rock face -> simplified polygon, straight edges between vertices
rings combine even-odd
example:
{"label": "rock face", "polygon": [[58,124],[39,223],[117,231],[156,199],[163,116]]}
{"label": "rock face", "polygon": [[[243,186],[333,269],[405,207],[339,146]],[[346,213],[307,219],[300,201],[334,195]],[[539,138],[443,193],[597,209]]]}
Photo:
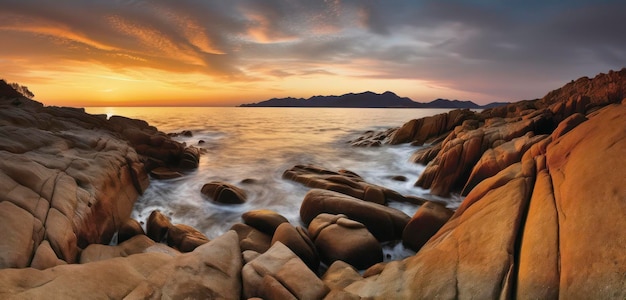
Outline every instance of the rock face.
{"label": "rock face", "polygon": [[554,135],[555,139],[545,145],[546,151],[535,151],[531,148],[527,151],[538,155],[522,155],[522,161],[511,165],[495,175],[480,182],[468,195],[449,221],[426,243],[416,255],[402,261],[390,262],[374,275],[361,279],[354,277],[351,283],[332,293],[345,297],[426,299],[437,298],[482,299],[505,298],[535,298],[544,299],[567,298],[620,299],[626,297],[626,259],[623,254],[625,235],[622,229],[623,216],[626,212],[626,189],[623,184],[626,173],[626,130],[608,130],[608,128],[626,128],[626,104],[608,106],[588,115],[588,119],[567,131]]}
{"label": "rock face", "polygon": [[208,298],[239,299],[241,291],[241,254],[238,246],[237,235],[233,232],[229,232],[207,244],[197,248],[194,252],[173,257],[163,253],[147,253],[109,259],[90,263],[59,266],[41,271],[32,268],[20,269],[0,269],[0,298],[5,299],[92,299],[96,298],[113,299],[145,299],[149,298],[188,299],[203,299]]}
{"label": "rock face", "polygon": [[[108,243],[123,221],[128,219],[135,200],[148,185],[147,169],[151,166],[177,166],[185,150],[184,145],[174,142],[143,121],[88,115],[82,109],[47,107],[26,98],[2,98],[0,102],[0,193],[0,201],[3,208],[0,217],[0,227],[11,236],[0,240],[0,268],[29,266],[31,262],[48,260],[36,255],[45,255],[48,246],[52,249],[57,258],[69,263],[76,262],[79,249],[93,243]],[[42,251],[37,251],[42,244]]]}

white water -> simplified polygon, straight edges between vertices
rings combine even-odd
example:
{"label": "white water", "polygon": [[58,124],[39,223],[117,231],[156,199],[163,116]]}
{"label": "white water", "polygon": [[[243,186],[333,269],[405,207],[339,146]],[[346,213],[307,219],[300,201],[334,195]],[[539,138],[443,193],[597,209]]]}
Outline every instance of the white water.
{"label": "white water", "polygon": [[[94,114],[120,115],[145,120],[165,133],[192,130],[193,137],[178,137],[174,139],[208,150],[201,158],[199,168],[178,179],[166,180],[151,180],[151,185],[136,203],[132,217],[142,222],[146,220],[152,210],[159,209],[171,218],[173,223],[185,223],[198,229],[212,239],[226,232],[234,223],[241,222],[241,213],[256,209],[269,209],[279,212],[295,225],[302,225],[299,216],[299,206],[309,188],[297,183],[282,179],[282,172],[298,164],[314,164],[331,170],[348,169],[360,175],[368,182],[396,190],[402,194],[433,198],[426,190],[412,186],[425,167],[408,162],[408,158],[418,148],[406,145],[365,148],[352,147],[346,142],[370,130],[380,130],[399,126],[410,120],[449,111],[444,109],[367,109],[321,108],[216,108],[209,107],[195,108],[99,108],[87,108],[87,112]],[[218,205],[205,198],[200,192],[202,185],[212,181],[224,181],[243,188],[249,196],[244,205]],[[401,247],[389,245],[385,249],[386,260],[400,258],[411,254]],[[392,207],[397,208],[412,216],[418,207],[410,204],[390,203]],[[448,207],[458,207],[459,199],[439,199],[448,202]],[[403,175],[409,179],[401,183],[390,178],[396,175]],[[246,184],[240,183],[245,179],[254,179],[256,183]],[[205,140],[204,144],[198,145],[198,140]]]}

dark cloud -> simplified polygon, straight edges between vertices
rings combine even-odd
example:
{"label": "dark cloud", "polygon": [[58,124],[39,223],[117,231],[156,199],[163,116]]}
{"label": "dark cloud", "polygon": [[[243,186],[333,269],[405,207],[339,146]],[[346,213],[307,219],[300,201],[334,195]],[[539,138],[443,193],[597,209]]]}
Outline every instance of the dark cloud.
{"label": "dark cloud", "polygon": [[428,81],[440,86],[481,95],[486,100],[512,100],[542,96],[549,90],[577,77],[623,67],[626,60],[626,24],[622,21],[626,5],[623,1],[526,1],[513,4],[478,0],[422,1],[400,0],[342,0],[310,1],[270,0],[204,1],[195,0],[175,1],[160,0],[65,1],[4,0],[0,13],[0,37],[3,41],[0,56],[10,59],[26,59],[35,67],[41,67],[50,59],[100,64],[112,69],[147,68],[179,73],[200,73],[215,79],[242,82],[306,76],[335,76],[334,68],[362,69],[351,76]]}

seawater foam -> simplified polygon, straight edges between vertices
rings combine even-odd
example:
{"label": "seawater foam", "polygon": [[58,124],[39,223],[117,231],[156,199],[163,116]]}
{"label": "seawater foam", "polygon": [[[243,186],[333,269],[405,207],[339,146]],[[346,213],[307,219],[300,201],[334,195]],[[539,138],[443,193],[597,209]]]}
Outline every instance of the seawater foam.
{"label": "seawater foam", "polygon": [[[417,148],[409,145],[384,146],[373,148],[352,147],[346,142],[370,130],[381,130],[398,126],[411,119],[437,114],[447,110],[416,109],[256,108],[114,108],[115,114],[144,119],[163,132],[192,131],[193,137],[177,136],[176,140],[205,149],[198,169],[187,173],[181,178],[166,180],[151,180],[151,185],[137,201],[132,217],[143,223],[154,209],[160,210],[175,223],[187,224],[196,228],[212,239],[224,233],[234,224],[241,221],[241,215],[247,211],[257,209],[271,209],[283,215],[294,225],[302,225],[299,216],[300,204],[309,188],[297,183],[282,179],[282,172],[298,164],[315,164],[330,170],[348,169],[360,175],[368,182],[392,189],[404,195],[422,196],[428,195],[428,191],[412,186],[425,167],[407,161]],[[221,205],[215,203],[200,193],[202,186],[210,181],[224,181],[242,188],[248,195],[247,203],[240,205]],[[413,254],[399,244],[385,244],[385,256],[389,259],[396,259]],[[403,211],[411,217],[419,207],[412,204],[391,202],[390,206]],[[452,207],[458,207],[459,199],[440,199],[449,202]],[[403,175],[408,179],[404,182],[391,179],[394,175]],[[104,113],[95,108],[87,108],[89,113]],[[251,179],[252,183],[241,183],[246,179]]]}

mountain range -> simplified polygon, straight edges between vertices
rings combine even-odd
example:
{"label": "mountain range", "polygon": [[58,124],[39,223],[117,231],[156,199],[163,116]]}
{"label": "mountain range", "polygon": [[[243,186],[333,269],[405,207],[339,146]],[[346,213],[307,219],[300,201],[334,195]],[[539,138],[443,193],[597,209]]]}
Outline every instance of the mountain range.
{"label": "mountain range", "polygon": [[243,104],[239,107],[332,107],[355,108],[449,108],[453,109],[457,108],[482,109],[500,106],[509,103],[501,102],[496,102],[485,105],[479,105],[471,101],[452,100],[444,99],[437,99],[426,103],[414,101],[407,97],[401,97],[390,91],[379,94],[368,91],[361,93],[350,93],[338,96],[314,96],[307,99],[290,97],[284,98],[275,98],[255,103]]}

